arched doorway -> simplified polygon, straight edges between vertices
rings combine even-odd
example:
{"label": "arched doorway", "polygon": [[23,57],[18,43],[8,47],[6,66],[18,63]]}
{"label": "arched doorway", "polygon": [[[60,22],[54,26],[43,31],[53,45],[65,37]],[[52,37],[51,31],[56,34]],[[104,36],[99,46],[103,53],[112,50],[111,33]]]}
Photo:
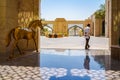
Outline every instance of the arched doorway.
{"label": "arched doorway", "polygon": [[69,37],[70,36],[82,36],[83,32],[83,28],[77,25],[74,25],[68,28]]}
{"label": "arched doorway", "polygon": [[45,36],[49,34],[52,34],[53,32],[53,28],[51,26],[47,25],[45,25],[43,31],[44,29],[43,33]]}

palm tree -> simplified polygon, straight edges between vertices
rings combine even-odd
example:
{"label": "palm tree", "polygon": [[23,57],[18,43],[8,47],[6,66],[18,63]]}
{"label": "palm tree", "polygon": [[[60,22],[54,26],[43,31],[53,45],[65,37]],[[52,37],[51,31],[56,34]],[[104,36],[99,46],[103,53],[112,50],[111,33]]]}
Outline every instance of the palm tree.
{"label": "palm tree", "polygon": [[[41,35],[43,35],[44,36],[46,32],[50,31],[46,28],[45,27],[46,26],[48,26],[48,24],[43,24],[43,26],[44,28],[41,30]],[[40,20],[45,21],[45,19],[43,18]]]}
{"label": "palm tree", "polygon": [[105,19],[105,4],[101,4],[100,6],[100,10],[99,8],[95,13],[95,18],[101,19]]}

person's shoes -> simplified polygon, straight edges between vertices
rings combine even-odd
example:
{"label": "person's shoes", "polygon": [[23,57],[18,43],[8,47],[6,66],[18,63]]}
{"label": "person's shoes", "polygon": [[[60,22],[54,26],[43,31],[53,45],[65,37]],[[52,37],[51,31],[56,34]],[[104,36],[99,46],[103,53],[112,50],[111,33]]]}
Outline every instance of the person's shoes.
{"label": "person's shoes", "polygon": [[89,44],[88,46],[88,50],[90,48]]}
{"label": "person's shoes", "polygon": [[87,45],[87,47],[85,47],[86,50],[90,48],[90,45]]}
{"label": "person's shoes", "polygon": [[86,51],[88,48],[85,48]]}

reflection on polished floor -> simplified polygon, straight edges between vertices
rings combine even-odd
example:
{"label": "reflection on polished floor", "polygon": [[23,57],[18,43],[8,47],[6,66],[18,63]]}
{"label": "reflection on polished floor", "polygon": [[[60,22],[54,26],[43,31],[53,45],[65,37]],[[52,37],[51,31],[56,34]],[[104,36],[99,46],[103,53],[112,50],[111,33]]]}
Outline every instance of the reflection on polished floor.
{"label": "reflection on polished floor", "polygon": [[2,63],[0,63],[0,80],[119,80],[120,78],[120,60],[119,56],[111,56],[109,50],[92,50],[68,49],[41,49],[41,50],[40,54],[39,54],[35,52],[29,53],[31,52],[25,52],[28,53],[24,56],[21,56],[11,61],[7,61]]}
{"label": "reflection on polished floor", "polygon": [[[55,49],[57,50],[49,49],[43,49],[41,50],[41,54],[40,63],[41,61],[40,68],[41,66],[40,71],[42,80],[119,80],[120,78],[120,67],[119,60],[113,60],[109,51],[110,50],[73,50]],[[114,65],[112,64],[113,62],[114,64]]]}

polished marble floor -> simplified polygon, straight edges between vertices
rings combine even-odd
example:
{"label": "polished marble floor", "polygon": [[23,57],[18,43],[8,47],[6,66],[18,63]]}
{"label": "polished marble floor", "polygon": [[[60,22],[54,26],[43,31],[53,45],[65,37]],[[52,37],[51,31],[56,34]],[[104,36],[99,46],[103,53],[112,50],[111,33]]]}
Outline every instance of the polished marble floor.
{"label": "polished marble floor", "polygon": [[120,80],[120,62],[119,58],[112,57],[110,52],[108,51],[110,50],[89,50],[71,49],[41,49],[41,51],[40,53],[32,52],[26,52],[27,54],[23,56],[20,56],[10,61],[0,62],[0,80]]}
{"label": "polished marble floor", "polygon": [[[120,62],[116,60],[112,60],[111,55],[109,51],[110,50],[72,50],[66,49],[68,50],[60,49],[53,50],[51,49],[43,49],[41,52],[41,59],[40,57],[41,62],[40,66],[41,66],[40,70],[42,80],[120,80]],[[112,63],[117,63],[113,65],[112,64]]]}

